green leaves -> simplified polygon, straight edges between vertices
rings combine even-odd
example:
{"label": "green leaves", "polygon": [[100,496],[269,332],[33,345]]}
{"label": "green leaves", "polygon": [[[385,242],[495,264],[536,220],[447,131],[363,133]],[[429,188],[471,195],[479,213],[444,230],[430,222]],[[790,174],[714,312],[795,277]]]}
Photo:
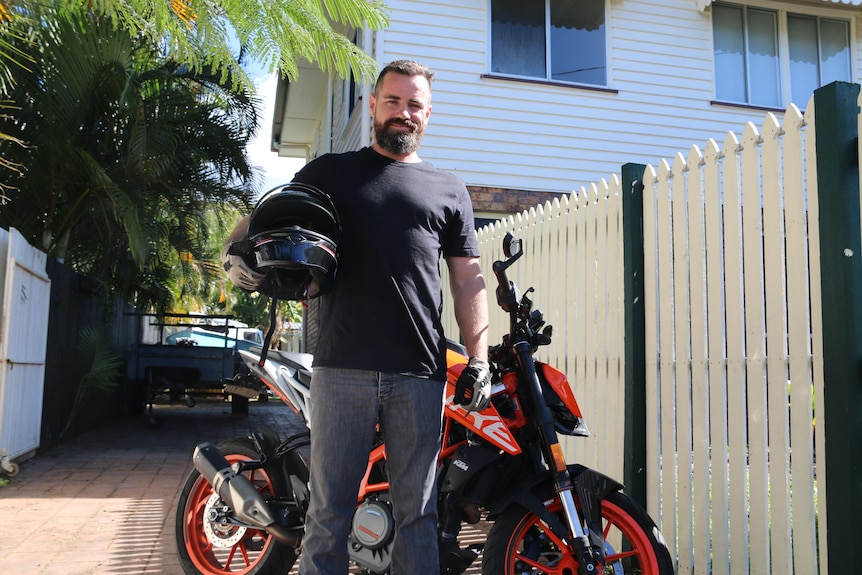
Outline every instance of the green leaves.
{"label": "green leaves", "polygon": [[109,391],[119,385],[120,371],[122,364],[122,357],[111,350],[109,338],[98,328],[91,326],[87,326],[81,331],[77,349],[85,359],[90,367],[89,371],[83,376],[79,388],[78,395],[82,396],[89,390],[96,390]]}
{"label": "green leaves", "polygon": [[29,168],[10,177],[9,203],[0,212],[0,226],[14,227],[54,257],[111,287],[113,293],[143,307],[173,305],[169,276],[186,272],[169,257],[170,252],[189,252],[199,259],[208,229],[203,220],[206,206],[227,203],[246,210],[255,192],[252,169],[245,147],[258,128],[258,119],[250,91],[237,89],[231,76],[225,82],[212,70],[197,72],[186,64],[159,58],[157,48],[141,37],[131,37],[127,30],[114,28],[111,20],[87,13],[75,18],[61,18],[31,32],[40,53],[32,72],[18,71],[13,100],[21,103],[19,112],[0,119],[0,131],[16,135],[28,148],[0,142],[3,157]]}
{"label": "green leaves", "polygon": [[81,330],[78,343],[76,347],[89,369],[82,377],[78,385],[68,421],[59,435],[62,437],[72,426],[79,409],[85,398],[91,391],[110,391],[118,386],[122,375],[120,370],[123,360],[121,356],[113,352],[110,348],[110,340],[104,332],[94,326],[87,326]]}
{"label": "green leaves", "polygon": [[148,0],[127,0],[115,2],[84,0],[56,0],[62,14],[74,14],[90,10],[117,28],[125,28],[133,35],[141,35],[162,48],[164,57],[188,63],[195,71],[210,69],[217,71],[225,81],[229,74],[236,81],[249,87],[248,78],[238,64],[231,44],[232,34],[238,39],[248,56],[263,65],[268,72],[279,72],[292,80],[299,74],[297,60],[304,59],[315,64],[325,71],[334,71],[345,78],[352,73],[359,79],[372,81],[377,72],[377,65],[370,56],[355,48],[342,33],[359,27],[378,31],[389,25],[389,9],[382,0],[177,0],[155,2]]}
{"label": "green leaves", "polygon": [[208,246],[221,230],[205,220],[208,211],[229,206],[247,214],[260,183],[245,148],[261,125],[254,106],[254,89],[241,63],[244,58],[291,78],[299,76],[301,60],[314,63],[324,70],[370,82],[377,76],[377,63],[345,37],[357,28],[379,29],[388,25],[388,7],[379,0],[6,0],[0,13],[0,212],[0,227],[14,227],[52,256],[109,287],[108,291],[145,310],[170,308],[214,292],[205,282],[223,282],[215,251]]}

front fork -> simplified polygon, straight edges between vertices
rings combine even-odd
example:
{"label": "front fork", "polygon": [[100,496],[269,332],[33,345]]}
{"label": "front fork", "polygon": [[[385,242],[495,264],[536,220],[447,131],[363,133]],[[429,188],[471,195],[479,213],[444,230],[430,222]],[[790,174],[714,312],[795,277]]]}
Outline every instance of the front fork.
{"label": "front fork", "polygon": [[575,504],[571,484],[568,488],[558,493],[561,501],[569,530],[573,535],[572,539],[567,542],[576,555],[579,565],[579,570],[582,575],[592,575],[596,573],[598,564],[596,558],[593,554],[589,536],[586,532]]}
{"label": "front fork", "polygon": [[574,501],[573,491],[574,485],[568,470],[556,432],[553,427],[551,414],[544,399],[540,381],[533,361],[532,348],[529,342],[521,341],[512,346],[518,357],[520,369],[531,389],[532,408],[542,439],[543,456],[554,468],[554,487],[561,501],[570,538],[566,542],[575,554],[579,564],[580,575],[595,575],[598,566],[598,562],[592,551],[590,540]]}

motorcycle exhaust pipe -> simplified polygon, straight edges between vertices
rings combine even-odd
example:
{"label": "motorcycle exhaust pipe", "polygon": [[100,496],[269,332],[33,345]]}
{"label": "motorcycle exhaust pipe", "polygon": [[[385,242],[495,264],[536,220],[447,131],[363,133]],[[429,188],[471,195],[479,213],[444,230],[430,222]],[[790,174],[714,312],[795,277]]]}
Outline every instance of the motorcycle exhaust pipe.
{"label": "motorcycle exhaust pipe", "polygon": [[299,546],[301,539],[300,535],[289,531],[277,524],[275,516],[260,493],[245,476],[234,473],[231,465],[217,448],[208,441],[194,448],[193,463],[197,470],[208,482],[219,496],[233,511],[242,520],[268,532],[280,542],[294,548]]}

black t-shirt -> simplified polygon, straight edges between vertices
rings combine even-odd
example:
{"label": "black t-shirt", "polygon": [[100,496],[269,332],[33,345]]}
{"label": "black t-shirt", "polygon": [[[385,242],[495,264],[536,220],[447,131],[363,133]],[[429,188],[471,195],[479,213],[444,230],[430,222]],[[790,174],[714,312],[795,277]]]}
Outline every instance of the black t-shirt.
{"label": "black t-shirt", "polygon": [[343,231],[339,246],[338,265],[334,289],[320,299],[320,334],[315,350],[314,365],[408,374],[440,380],[445,379],[445,339],[441,322],[442,292],[440,281],[440,256],[475,257],[479,254],[469,193],[460,179],[425,162],[407,163],[391,160],[368,147],[356,152],[324,155],[312,161],[296,174],[295,181],[314,185],[330,195],[338,212]]}

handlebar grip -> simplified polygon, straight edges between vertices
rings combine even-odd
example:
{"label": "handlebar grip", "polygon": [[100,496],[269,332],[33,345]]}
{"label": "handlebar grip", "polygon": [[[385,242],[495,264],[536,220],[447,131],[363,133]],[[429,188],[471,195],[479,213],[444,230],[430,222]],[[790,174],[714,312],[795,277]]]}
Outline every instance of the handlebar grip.
{"label": "handlebar grip", "polygon": [[506,271],[508,266],[507,262],[495,261],[491,267],[498,281],[498,286],[496,290],[497,303],[504,311],[509,312],[517,309],[517,298],[516,289],[513,283],[508,279]]}
{"label": "handlebar grip", "polygon": [[504,292],[512,289],[511,283],[508,279],[506,271],[507,267],[503,261],[495,261],[492,266],[493,271],[498,281],[498,292]]}

